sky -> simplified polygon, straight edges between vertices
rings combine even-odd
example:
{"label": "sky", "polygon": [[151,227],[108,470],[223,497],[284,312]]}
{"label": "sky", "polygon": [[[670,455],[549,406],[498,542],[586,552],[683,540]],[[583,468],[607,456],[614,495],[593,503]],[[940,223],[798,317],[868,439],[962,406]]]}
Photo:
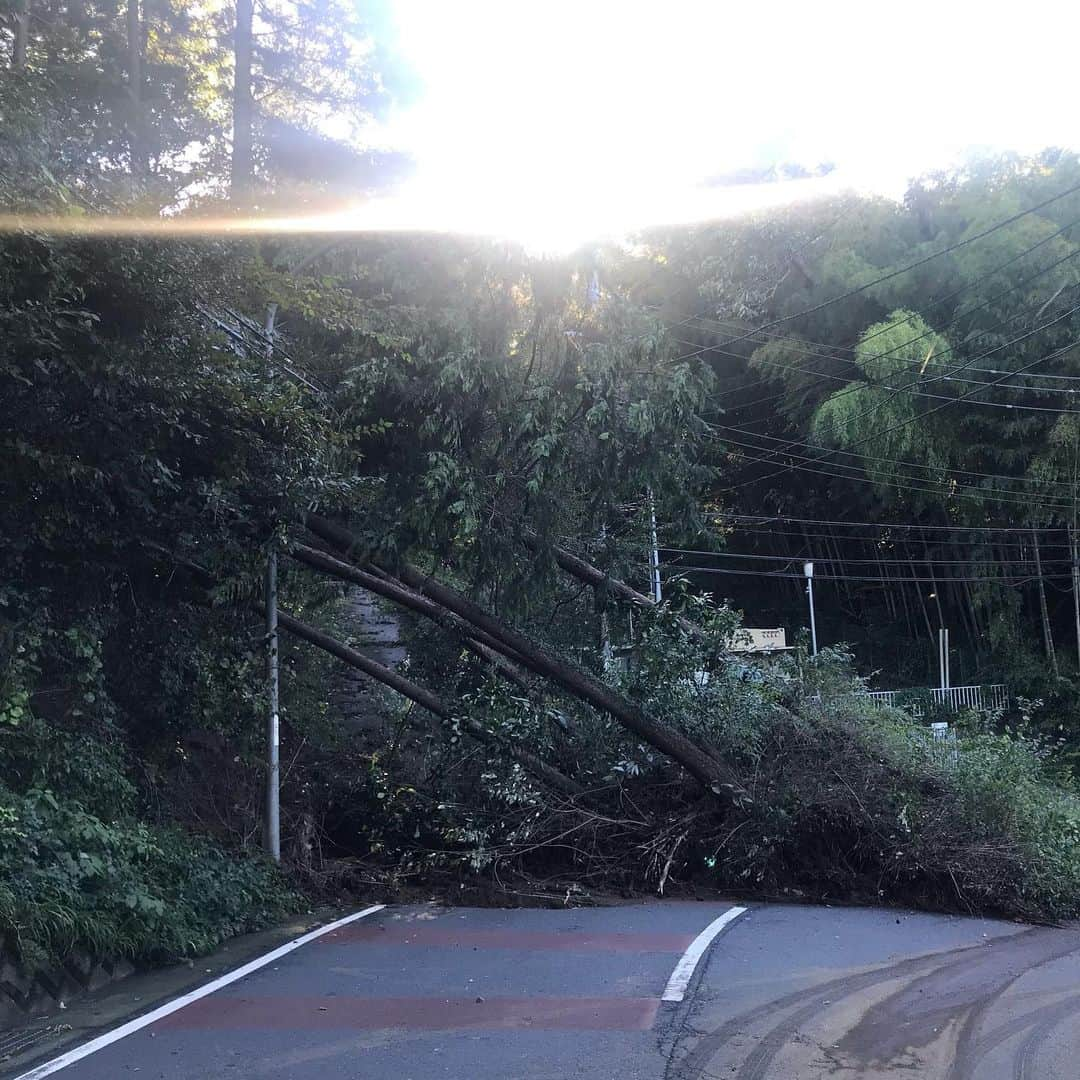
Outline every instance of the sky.
{"label": "sky", "polygon": [[[1022,5],[984,0],[821,2],[694,0],[392,0],[399,47],[420,81],[419,95],[385,120],[378,138],[415,156],[415,176],[384,212],[387,222],[506,235],[536,247],[561,249],[649,224],[703,219],[847,188],[899,196],[911,177],[961,162],[971,155],[1007,149],[1030,153],[1051,145],[1080,148],[1074,64],[1080,17],[1075,5],[1032,0]],[[786,163],[834,166],[829,175],[811,180],[734,188],[707,182],[734,172]]]}

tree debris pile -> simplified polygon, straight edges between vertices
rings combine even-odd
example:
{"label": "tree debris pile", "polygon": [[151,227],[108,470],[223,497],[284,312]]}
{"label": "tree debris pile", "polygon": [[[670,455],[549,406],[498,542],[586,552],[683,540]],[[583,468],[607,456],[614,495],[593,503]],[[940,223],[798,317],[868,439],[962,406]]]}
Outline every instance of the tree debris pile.
{"label": "tree debris pile", "polygon": [[[611,679],[616,690],[682,732],[708,756],[722,762],[732,787],[713,792],[596,708],[565,696],[526,695],[466,653],[461,653],[459,709],[441,718],[437,729],[414,720],[405,739],[426,747],[422,769],[388,786],[379,808],[398,823],[391,836],[382,832],[376,862],[417,878],[463,875],[470,887],[558,902],[616,891],[669,893],[694,885],[741,895],[905,904],[937,909],[1050,919],[1074,916],[1080,880],[1080,800],[1058,782],[1050,746],[1038,738],[991,734],[962,717],[954,741],[936,739],[930,728],[872,702],[843,650],[825,650],[812,660],[802,651],[755,666],[717,649],[738,623],[731,611],[694,604],[695,624],[709,629],[690,635],[668,608],[646,613],[635,664]],[[444,673],[451,659],[432,636],[418,629],[415,642]],[[542,760],[558,771],[552,784],[529,763]]]}

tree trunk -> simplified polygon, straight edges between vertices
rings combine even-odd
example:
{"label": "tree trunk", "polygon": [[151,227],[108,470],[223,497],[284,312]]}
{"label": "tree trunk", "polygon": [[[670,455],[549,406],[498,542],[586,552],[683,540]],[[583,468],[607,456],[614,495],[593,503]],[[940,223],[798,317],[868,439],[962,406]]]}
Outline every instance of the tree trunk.
{"label": "tree trunk", "polygon": [[531,774],[554,790],[573,798],[584,793],[582,786],[542,760],[470,718],[457,715],[434,694],[328,635],[304,623],[283,611],[278,611],[279,626],[295,636],[325,651],[418,704],[443,720],[456,723],[473,738],[493,746],[519,763]]}
{"label": "tree trunk", "polygon": [[22,70],[26,64],[30,17],[30,9],[29,0],[16,0],[14,12],[13,44],[12,48],[11,65],[12,70]]}
{"label": "tree trunk", "polygon": [[131,122],[130,145],[131,169],[134,179],[144,179],[149,170],[149,165],[143,93],[144,34],[140,12],[139,0],[127,0],[126,25],[128,68],[128,91],[131,103]]}
{"label": "tree trunk", "polygon": [[976,634],[975,642],[976,656],[980,664],[984,653],[983,640],[984,631],[977,604],[975,600],[973,587],[971,581],[966,581],[964,590],[970,618]]}
{"label": "tree trunk", "polygon": [[[515,653],[519,663],[613,718],[625,728],[681,766],[709,790],[735,802],[747,801],[748,795],[727,767],[679,732],[646,716],[635,704],[611,688],[541,649],[463,596],[408,564],[402,564],[397,577],[409,588],[440,605]],[[305,522],[315,534],[346,553],[356,548],[355,540],[347,530],[317,515],[309,514]]]}
{"label": "tree trunk", "polygon": [[881,580],[881,587],[891,620],[895,622],[897,618],[897,611],[891,588],[887,566],[882,556],[879,546],[875,542],[874,549],[877,566]]}
{"label": "tree trunk", "polygon": [[934,637],[933,629],[923,594],[922,590],[922,586],[917,579],[918,577],[914,560],[909,556],[908,560],[912,571],[912,579],[926,627],[928,636],[928,640],[932,641]]}
{"label": "tree trunk", "polygon": [[[605,590],[618,599],[642,607],[655,607],[656,603],[652,598],[628,585],[619,579],[610,577],[602,570],[556,545],[551,545],[550,550],[560,568],[579,580],[597,590]],[[679,627],[692,636],[699,637],[704,635],[703,629],[680,615],[677,619]],[[536,553],[544,548],[537,535],[529,533],[522,537],[525,544]]]}
{"label": "tree trunk", "polygon": [[886,571],[886,576],[891,579],[895,575],[899,595],[905,618],[905,622],[909,637],[917,638],[917,627],[913,619],[910,605],[908,601],[906,586],[899,568],[892,572]]}
{"label": "tree trunk", "polygon": [[517,664],[516,654],[502,646],[500,642],[477,631],[465,622],[426,598],[406,588],[383,573],[373,573],[354,566],[317,549],[301,544],[295,544],[289,552],[292,557],[310,567],[356,585],[416,612],[455,634],[463,646],[487,662],[496,664],[498,671],[523,688],[527,687],[525,674]]}
{"label": "tree trunk", "polygon": [[1037,586],[1045,650],[1053,673],[1055,677],[1059,674],[1048,611],[1037,529],[1033,526],[1032,531],[1034,556],[1036,568]]}
{"label": "tree trunk", "polygon": [[253,0],[236,0],[234,52],[233,136],[231,171],[231,198],[234,206],[246,209],[250,203],[253,180],[253,137],[252,132],[254,107],[252,93]]}

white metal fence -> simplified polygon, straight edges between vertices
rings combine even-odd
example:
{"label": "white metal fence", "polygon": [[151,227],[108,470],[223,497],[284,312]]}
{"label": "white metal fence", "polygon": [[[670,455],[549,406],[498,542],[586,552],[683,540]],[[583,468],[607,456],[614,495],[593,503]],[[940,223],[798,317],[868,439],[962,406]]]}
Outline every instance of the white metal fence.
{"label": "white metal fence", "polygon": [[887,706],[906,709],[914,715],[921,716],[923,712],[921,701],[930,700],[950,711],[958,712],[968,710],[982,712],[1007,708],[1008,694],[1005,684],[986,684],[954,687],[882,691],[868,691],[869,696]]}

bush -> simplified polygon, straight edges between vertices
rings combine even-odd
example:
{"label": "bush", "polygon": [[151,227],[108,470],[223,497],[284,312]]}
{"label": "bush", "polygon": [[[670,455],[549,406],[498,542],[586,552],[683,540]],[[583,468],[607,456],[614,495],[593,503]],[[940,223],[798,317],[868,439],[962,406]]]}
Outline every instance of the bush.
{"label": "bush", "polygon": [[952,743],[937,741],[927,727],[899,713],[875,708],[855,695],[800,703],[798,714],[775,713],[750,775],[756,800],[748,814],[717,829],[725,855],[714,864],[718,882],[727,887],[749,887],[772,893],[802,892],[817,897],[910,903],[929,908],[990,912],[1040,919],[1067,918],[1080,912],[1080,799],[1070,790],[1051,782],[1043,745],[1015,735],[965,734]]}
{"label": "bush", "polygon": [[264,927],[297,908],[300,899],[288,889],[276,866],[261,857],[239,857],[175,828],[154,828],[134,820],[107,822],[72,802],[63,802],[47,790],[33,790],[21,796],[0,787],[0,903],[0,931],[8,947],[25,963],[62,958],[75,950],[96,956],[121,957],[144,963],[164,962],[209,951],[232,935]]}
{"label": "bush", "polygon": [[[58,630],[41,617],[12,642],[0,675],[0,938],[5,950],[28,966],[60,960],[75,951],[103,958],[124,957],[140,963],[164,962],[209,951],[232,935],[262,927],[298,908],[301,900],[287,886],[277,867],[262,857],[233,853],[176,825],[140,820],[141,792],[132,779],[132,757],[102,677],[99,636],[93,624]],[[45,685],[62,689],[60,694],[34,694],[44,669],[53,676]],[[50,703],[51,716],[42,712],[41,703]]]}

